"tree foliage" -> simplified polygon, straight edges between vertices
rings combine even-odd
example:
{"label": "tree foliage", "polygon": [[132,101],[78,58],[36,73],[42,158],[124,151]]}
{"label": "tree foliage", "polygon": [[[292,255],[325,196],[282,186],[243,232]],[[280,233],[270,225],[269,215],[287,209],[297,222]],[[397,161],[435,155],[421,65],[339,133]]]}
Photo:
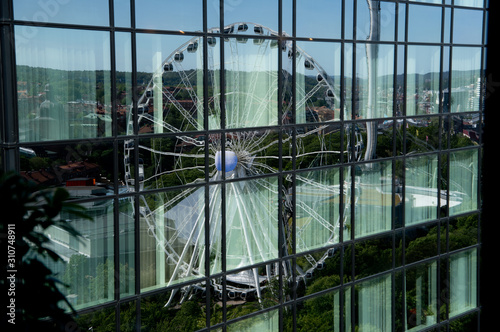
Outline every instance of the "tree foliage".
{"label": "tree foliage", "polygon": [[[76,237],[80,235],[67,221],[59,219],[59,214],[63,209],[82,218],[88,218],[81,206],[67,201],[69,194],[65,189],[61,188],[41,190],[37,184],[28,181],[16,173],[1,173],[0,178],[0,204],[2,213],[8,213],[9,217],[2,219],[0,232],[5,235],[10,224],[15,226],[10,228],[15,230],[15,240],[6,242],[6,237],[1,238],[2,248],[14,247],[16,262],[15,266],[4,266],[2,273],[8,270],[16,270],[15,302],[16,304],[15,327],[30,331],[64,331],[76,327],[74,319],[74,310],[59,288],[64,286],[44,263],[42,259],[49,258],[57,262],[62,260],[58,253],[49,248],[49,239],[43,231],[52,226],[56,226]],[[1,277],[0,284],[2,294],[6,294],[9,287],[5,277]],[[69,307],[71,311],[67,312],[63,306]],[[5,320],[10,317],[4,315],[4,322],[8,324]]]}

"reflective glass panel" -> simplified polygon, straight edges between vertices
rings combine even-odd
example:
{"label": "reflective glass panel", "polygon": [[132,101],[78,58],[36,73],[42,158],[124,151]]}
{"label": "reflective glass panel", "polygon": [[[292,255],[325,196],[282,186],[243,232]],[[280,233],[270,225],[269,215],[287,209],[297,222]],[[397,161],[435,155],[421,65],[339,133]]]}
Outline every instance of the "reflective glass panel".
{"label": "reflective glass panel", "polygon": [[[275,130],[269,129],[267,130],[255,130],[251,131],[226,133],[225,140],[225,147],[223,152],[219,145],[222,141],[219,134],[211,135],[217,138],[214,140],[210,140],[210,150],[211,180],[219,180],[223,178],[230,179],[235,179],[269,173],[274,173],[278,171],[279,167],[279,155],[280,139],[279,132]],[[215,170],[213,170],[213,164],[215,161]]]}
{"label": "reflective glass panel", "polygon": [[481,87],[481,74],[480,70],[481,66],[481,48],[467,47],[452,47],[452,59],[451,88],[450,104],[451,112],[458,112],[479,111],[479,106]]}
{"label": "reflective glass panel", "polygon": [[332,121],[337,121],[341,119],[340,110],[340,83],[341,49],[340,44],[334,43],[302,42],[297,43],[296,64],[296,84],[295,101],[296,123]]}
{"label": "reflective glass panel", "polygon": [[438,255],[438,226],[435,224],[430,225],[410,228],[406,228],[405,237],[405,264],[408,264],[423,260]]}
{"label": "reflective glass panel", "polygon": [[311,330],[340,331],[340,291],[334,291],[297,303],[297,330]]}
{"label": "reflective glass panel", "polygon": [[392,294],[392,279],[390,273],[361,283],[357,285],[355,293],[356,326],[355,327],[356,330],[362,330],[387,331],[391,330],[392,322]]}
{"label": "reflective glass panel", "polygon": [[405,41],[406,35],[406,30],[405,26],[406,22],[406,4],[400,3],[398,9],[398,26],[396,27],[397,39],[399,41]]}
{"label": "reflective glass panel", "polygon": [[53,273],[58,275],[58,279],[70,287],[60,289],[75,309],[82,309],[87,307],[114,300],[114,289],[115,285],[114,270],[114,248],[113,215],[114,205],[112,200],[99,200],[79,204],[85,207],[85,213],[94,220],[84,219],[66,212],[62,211],[60,217],[71,222],[72,226],[82,235],[77,238],[64,229],[53,226],[46,229],[44,233],[50,240],[49,245],[51,249],[66,259],[64,263],[55,263],[50,259],[46,263]]}
{"label": "reflective glass panel", "polygon": [[478,179],[479,175],[478,164],[478,150],[474,149],[475,150],[467,150],[450,153],[450,167],[449,174],[450,178],[449,195],[449,199],[450,215],[454,215],[475,210],[478,206]]}
{"label": "reflective glass panel", "polygon": [[355,130],[355,135],[354,139],[358,139],[352,145],[357,146],[356,151],[358,154],[358,158],[365,160],[371,160],[393,156],[393,128],[394,120],[386,120],[384,121],[377,121],[357,122]]}
{"label": "reflective glass panel", "polygon": [[[79,314],[76,319],[78,326],[77,328],[87,330],[91,330],[95,328],[95,326],[105,326],[112,331],[116,329],[116,314],[115,308],[111,307],[106,308],[102,308],[99,310],[83,314]],[[65,325],[68,329],[74,328],[71,322]]]}
{"label": "reflective glass panel", "polygon": [[313,2],[304,0],[299,0],[296,4],[296,31],[297,37],[320,38],[341,38],[342,16],[342,0],[324,1],[317,1]]}
{"label": "reflective glass panel", "polygon": [[226,233],[225,237],[227,250],[226,255],[226,262],[227,270],[238,268],[273,259],[278,257],[278,196],[277,177],[264,178],[227,183],[225,190]]}
{"label": "reflective glass panel", "polygon": [[[252,127],[274,125],[278,124],[278,55],[279,49],[277,40],[251,39],[244,37],[224,38],[225,60],[224,64],[225,70],[225,124],[227,128]],[[239,24],[230,26],[236,32],[239,28]],[[210,128],[218,126],[210,122]],[[214,96],[221,93],[214,90]],[[219,111],[216,107],[215,114]],[[259,29],[264,29],[261,25]]]}
{"label": "reflective glass panel", "polygon": [[183,31],[199,31],[203,30],[203,13],[202,15],[203,4],[202,0],[165,1],[157,0],[135,0],[135,16],[136,27],[140,28]]}
{"label": "reflective glass panel", "polygon": [[433,262],[432,263],[416,266],[405,271],[405,301],[406,305],[405,312],[406,330],[411,331],[416,331],[433,324],[437,323],[437,263]]}
{"label": "reflective glass panel", "polygon": [[358,102],[354,110],[356,117],[360,117],[365,119],[380,118],[393,115],[393,106],[392,102],[394,78],[394,45],[387,45],[366,43],[357,45],[356,54],[356,82],[354,99]]}
{"label": "reflective glass panel", "polygon": [[[478,217],[477,213],[472,215],[464,216],[450,219],[448,227],[449,251],[453,251],[477,244],[478,242]],[[441,245],[446,245],[446,243],[442,243]]]}
{"label": "reflective glass panel", "polygon": [[340,207],[339,203],[341,194],[340,181],[340,169],[336,168],[332,169],[297,173],[296,196],[296,238],[297,242],[296,247],[296,252],[300,252],[339,242],[339,231],[341,226],[340,215]]}
{"label": "reflective glass panel", "polygon": [[296,261],[296,277],[298,281],[298,284],[296,289],[297,297],[302,297],[333,288],[340,285],[341,278],[340,273],[341,269],[340,266],[341,260],[340,256],[341,250],[340,248],[331,248],[327,250],[321,250],[298,257]]}
{"label": "reflective glass panel", "polygon": [[276,309],[271,311],[249,318],[243,320],[229,325],[227,327],[227,332],[254,331],[260,331],[264,332],[279,331],[279,311]]}
{"label": "reflective glass panel", "polygon": [[[340,147],[341,141],[341,126],[338,124],[325,124],[321,125],[300,126],[296,128],[296,156],[295,163],[297,169],[305,169],[315,167],[319,167],[327,165],[332,165],[340,162],[341,154],[345,152],[345,148]],[[290,143],[291,136],[283,141],[283,147]]]}
{"label": "reflective glass panel", "polygon": [[[279,278],[275,269],[279,268],[276,263],[270,265],[262,266],[232,274],[226,276],[225,290],[226,308],[226,320],[231,320],[272,306],[279,302]],[[222,300],[224,296],[223,291],[224,286],[221,279],[213,281],[216,300]],[[265,283],[268,287],[258,287],[259,283],[261,284]],[[215,317],[223,309],[216,309]],[[271,274],[277,275],[273,278]],[[269,275],[264,275],[269,271]]]}
{"label": "reflective glass panel", "polygon": [[143,292],[154,288],[171,286],[181,281],[191,280],[205,275],[205,237],[204,188],[193,187],[188,189],[140,196],[140,223],[141,287]]}
{"label": "reflective glass panel", "polygon": [[115,32],[115,49],[116,83],[116,110],[117,132],[118,135],[134,134],[134,127],[128,122],[131,120],[130,116],[132,109],[132,57],[131,34],[127,33]]}
{"label": "reflective glass panel", "polygon": [[479,115],[477,112],[472,114],[465,114],[455,115],[451,118],[450,131],[451,136],[450,139],[450,148],[462,148],[468,146],[474,146],[478,144],[480,139],[481,131],[481,125]]}
{"label": "reflective glass panel", "polygon": [[107,1],[94,0],[82,1],[54,0],[17,0],[13,2],[15,19],[39,22],[44,23],[61,23],[91,25],[105,26],[109,25],[109,10]]}
{"label": "reflective glass panel", "polygon": [[440,4],[444,1],[442,0],[411,0],[409,1],[416,2],[429,3]]}
{"label": "reflective glass panel", "polygon": [[405,133],[406,137],[406,154],[415,153],[428,152],[437,150],[439,147],[440,121],[439,117],[432,117],[424,118],[421,117],[417,118],[407,118],[406,122],[406,129]]}
{"label": "reflective glass panel", "polygon": [[477,307],[477,291],[478,279],[477,270],[478,266],[477,249],[474,248],[466,251],[451,255],[449,263],[450,283],[450,310],[449,315],[452,317]]}
{"label": "reflective glass panel", "polygon": [[355,206],[355,220],[354,231],[356,237],[360,237],[389,230],[391,229],[392,191],[392,161],[377,162],[355,166],[355,197],[356,201]]}
{"label": "reflective glass panel", "polygon": [[439,46],[417,46],[409,45],[407,55],[407,93],[406,114],[410,116],[413,115],[434,114],[439,112],[439,94],[440,72],[440,60],[441,54]]}
{"label": "reflective glass panel", "polygon": [[462,6],[475,7],[482,8],[484,4],[484,0],[454,0],[454,4],[458,6]]}
{"label": "reflective glass panel", "polygon": [[120,304],[120,331],[132,331],[135,329],[137,318],[137,306],[136,301],[132,301]]}
{"label": "reflective glass panel", "polygon": [[131,20],[130,1],[128,0],[112,0],[114,1],[113,5],[114,13],[114,25],[117,27],[130,27],[131,25]]}
{"label": "reflective glass panel", "polygon": [[[278,33],[278,0],[256,0],[252,1],[230,0],[224,0],[224,26],[227,27],[232,24],[242,23],[243,24],[250,22],[266,27]],[[238,24],[237,30],[241,33],[252,34],[254,30],[245,30],[245,27]],[[213,0],[209,2],[218,2],[218,0],[214,1]]]}
{"label": "reflective glass panel", "polygon": [[134,201],[131,199],[119,199],[119,247],[120,251],[119,255],[120,267],[119,265],[120,289],[120,297],[123,298],[135,294],[135,240]]}
{"label": "reflective glass panel", "polygon": [[441,40],[441,30],[442,8],[437,6],[413,5],[409,5],[408,30],[408,42],[428,42],[439,43]]}
{"label": "reflective glass panel", "polygon": [[[64,187],[69,193],[71,199],[86,198],[94,198],[114,193],[115,188],[113,159],[114,155],[113,143],[108,142],[100,142],[83,141],[75,144],[48,144],[41,146],[26,146],[20,148],[20,173],[23,177],[44,187]],[[124,173],[118,172],[119,179]]]}
{"label": "reflective glass panel", "polygon": [[[139,140],[139,159],[136,166],[134,150],[138,147],[133,146],[130,140],[125,142],[125,156],[124,160],[126,172],[127,184],[133,189],[135,178],[134,166],[139,168],[139,175],[140,190],[145,190],[170,187],[186,184],[203,182],[205,178],[205,144],[203,135],[181,135],[158,138],[142,139]],[[212,168],[215,161],[211,160]]]}
{"label": "reflective glass panel", "polygon": [[457,44],[481,44],[483,39],[483,11],[466,9],[460,9],[456,8],[454,12],[453,42]]}
{"label": "reflective glass panel", "polygon": [[395,37],[395,5],[391,3],[367,0],[369,1],[362,1],[357,3],[357,15],[356,19],[357,23],[356,36],[358,40],[383,41],[393,41]]}
{"label": "reflective glass panel", "polygon": [[22,29],[16,27],[16,70],[18,83],[24,86],[23,92],[18,97],[20,142],[107,137],[112,135],[111,81],[110,74],[110,41],[108,32],[32,27],[35,37],[28,39],[22,37]]}
{"label": "reflective glass panel", "polygon": [[[137,113],[139,128],[139,134],[158,133],[176,133],[184,131],[203,130],[203,80],[202,41],[200,37],[155,35],[147,34],[138,34],[136,42],[138,92],[139,96]],[[129,118],[126,133],[129,134],[133,132],[133,113],[129,113]]]}
{"label": "reflective glass panel", "polygon": [[355,243],[354,247],[355,249],[355,278],[359,279],[382,272],[390,270],[392,266],[393,246],[392,235],[387,236],[381,236],[367,240]]}
{"label": "reflective glass panel", "polygon": [[438,159],[437,155],[431,155],[427,156],[413,157],[406,159],[404,196],[405,198],[405,224],[408,225],[427,221],[437,217],[438,203],[442,206],[446,204],[446,200],[442,198],[438,201],[438,186],[437,182],[438,176]]}
{"label": "reflective glass panel", "polygon": [[[167,291],[159,294],[141,297],[140,310],[140,328],[150,331],[194,331],[202,329],[206,327],[206,311],[202,307],[199,302],[195,299],[186,300],[182,298],[182,293],[177,291]],[[186,287],[193,287],[197,285],[189,285]]]}

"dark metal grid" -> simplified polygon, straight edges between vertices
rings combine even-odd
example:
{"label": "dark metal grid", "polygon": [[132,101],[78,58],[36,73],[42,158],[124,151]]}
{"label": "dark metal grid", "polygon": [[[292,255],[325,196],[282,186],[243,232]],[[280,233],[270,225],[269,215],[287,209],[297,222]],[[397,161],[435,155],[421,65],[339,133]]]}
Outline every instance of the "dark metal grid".
{"label": "dark metal grid", "polygon": [[[111,40],[112,86],[116,85],[115,75],[116,71],[114,59],[115,54],[114,35],[114,31],[130,32],[132,39],[132,47],[131,51],[132,57],[132,77],[132,90],[134,91],[133,100],[134,105],[136,106],[138,97],[136,94],[136,57],[135,50],[136,48],[135,37],[137,33],[152,32],[148,30],[140,29],[135,28],[135,1],[131,0],[131,28],[124,28],[114,27],[114,22],[113,1],[109,0],[110,12],[110,27],[102,26],[103,27],[92,26],[77,26],[69,24],[41,23],[23,21],[11,19],[13,16],[11,2],[2,2],[2,21],[1,26],[3,36],[7,36],[7,38],[1,38],[5,41],[2,45],[2,81],[16,83],[15,67],[10,64],[15,63],[15,56],[13,47],[14,43],[13,38],[13,30],[15,25],[21,25],[44,26],[58,28],[74,28],[92,30],[109,31],[111,35]],[[380,42],[380,44],[386,44],[395,45],[395,61],[394,68],[397,68],[398,45],[402,45],[406,48],[409,45],[441,45],[441,73],[443,73],[443,58],[444,54],[443,50],[445,46],[462,46],[471,47],[471,45],[453,44],[453,29],[450,28],[450,43],[444,43],[445,21],[443,18],[441,25],[441,43],[416,43],[407,41],[409,5],[434,6],[443,8],[442,17],[444,18],[445,13],[444,8],[462,8],[470,10],[483,10],[485,18],[488,10],[468,7],[445,4],[416,3],[412,1],[399,1],[395,0],[385,2],[393,2],[396,4],[395,17],[395,41]],[[17,151],[20,146],[44,145],[46,142],[19,143],[17,139],[17,112],[11,112],[17,109],[17,105],[14,98],[9,98],[9,95],[14,96],[15,92],[13,88],[9,88],[7,84],[3,84],[2,114],[3,129],[10,129],[3,132],[4,139],[1,144],[4,155],[4,169],[19,169],[19,155]],[[335,39],[317,38],[316,41],[333,42],[341,41],[341,46],[344,51],[345,43],[352,43],[354,58],[356,53],[356,44],[367,42],[356,40],[356,15],[357,1],[354,0],[353,21],[353,40],[345,39],[345,24],[342,24],[342,35],[341,39]],[[144,293],[140,293],[140,272],[136,269],[136,296],[131,298],[137,301],[137,328],[140,328],[140,299],[150,295],[164,292],[165,290],[157,290],[152,292]],[[405,4],[406,13],[405,30],[405,41],[397,41],[399,10],[399,4]],[[117,304],[117,308],[119,308],[119,304],[129,302],[131,297],[124,299],[120,299],[117,293],[114,302],[80,311],[83,313],[108,307]],[[203,9],[204,31],[200,33],[193,32],[188,34],[195,36],[196,35],[207,36],[207,1],[203,1]],[[341,248],[342,255],[341,258],[343,263],[343,255],[344,249],[356,243],[358,239],[344,239],[338,245],[332,246]],[[293,22],[294,36],[290,37],[293,42],[307,40],[306,38],[301,38],[295,37],[296,25],[296,4],[293,0]],[[118,147],[119,142],[117,136],[116,121],[113,121],[113,136],[103,139],[108,140]],[[146,138],[147,136],[138,135],[137,121],[134,121],[134,129],[135,135],[129,136],[137,142],[139,138]],[[403,261],[403,267],[394,267],[392,273],[394,282],[394,273],[396,272],[421,263],[421,262],[405,265]],[[361,281],[354,281],[346,284],[342,283],[337,289],[343,289],[350,286],[354,296],[354,289],[353,285]],[[222,28],[224,24],[224,9],[223,1],[220,1],[220,23]],[[295,252],[286,258],[282,256],[280,251],[279,261],[280,263],[287,259],[291,259],[295,262],[297,256]],[[277,306],[280,310],[280,326],[283,327],[283,309],[285,305],[283,301]],[[441,163],[441,156],[443,153],[449,155],[450,147],[443,147],[440,141],[441,151],[439,154],[439,163]],[[282,22],[282,15],[283,3],[279,1],[279,29],[281,32]],[[117,151],[114,155],[115,184],[117,179],[118,159]],[[449,257],[448,247],[445,252],[440,251],[438,262]],[[135,233],[135,242],[136,250],[140,249],[139,232]],[[157,33],[179,35],[179,31],[155,31],[152,33]],[[394,170],[396,160],[400,160],[405,161],[406,155],[393,157],[393,169]],[[452,55],[453,49],[450,47],[449,57],[449,69],[451,72],[452,64]],[[59,144],[69,144],[79,140],[63,140],[56,142]],[[444,114],[441,121],[450,121],[452,114]],[[342,0],[342,17],[344,23],[345,15],[345,0]],[[354,82],[356,65],[353,61],[353,82],[352,87],[354,92],[355,83]],[[208,83],[205,75],[203,80],[204,88],[204,93],[207,94],[207,87]],[[116,204],[119,199],[117,189],[115,188],[113,200]],[[140,255],[136,254],[135,259],[136,267],[140,267]],[[116,309],[117,321],[117,330],[119,330],[120,323],[119,316],[119,309]],[[136,197],[143,193],[138,191],[138,184],[136,184],[136,192],[130,195]],[[115,257],[119,252],[119,243],[115,240]],[[295,314],[296,312],[296,295],[291,303]],[[344,73],[344,58],[341,61],[341,72],[342,78]],[[482,44],[473,46],[480,46],[484,51],[486,40],[484,36]],[[392,235],[395,242],[396,233],[394,229],[387,232]],[[224,47],[222,42],[221,47],[222,64],[223,66]],[[224,122],[223,122],[220,130],[215,132],[226,132]],[[137,214],[135,220],[137,231],[139,224],[139,219]],[[447,213],[443,219],[438,216],[438,220],[448,221]],[[217,277],[217,275],[207,276],[205,281],[209,282],[210,278]],[[207,117],[205,117],[205,128],[204,132],[208,133],[207,128]],[[224,267],[219,276],[224,277],[226,273]],[[115,215],[115,233],[118,226],[117,218]],[[351,267],[352,278],[354,279],[354,264]],[[210,312],[207,315],[207,327],[210,322]],[[453,26],[453,10],[451,10],[451,26]],[[341,94],[343,91],[344,80],[341,79]],[[221,103],[222,112],[224,112],[224,101],[222,98]],[[395,145],[397,140],[393,139],[393,151],[396,151]],[[102,140],[102,138],[88,139],[88,141],[93,141]],[[206,180],[205,188],[213,184]],[[116,99],[113,95],[112,100],[114,107],[116,104]],[[348,123],[347,119],[341,118],[341,123]],[[351,217],[354,222],[354,212],[351,208]],[[221,37],[225,36],[221,33],[217,34],[209,34]],[[204,59],[204,70],[206,70],[206,53]],[[208,203],[208,193],[206,189],[205,194],[205,198]],[[359,163],[355,162],[350,163],[352,168]],[[344,267],[342,263],[341,268],[341,275],[344,275],[343,269]],[[135,201],[136,209],[139,207],[137,198]],[[311,296],[312,297],[331,290],[326,290],[322,292]],[[224,73],[222,69],[221,75],[222,82],[224,78]],[[285,126],[277,125],[275,129],[283,128]],[[206,227],[207,243],[209,243],[208,235],[207,231],[208,227]],[[405,232],[406,227],[396,230]],[[204,48],[206,51],[206,38],[204,38]],[[209,253],[207,244],[206,254],[208,258]],[[486,19],[483,19],[483,26],[486,26]],[[405,76],[405,85],[407,72],[405,68],[404,74]],[[254,316],[261,313],[260,311],[249,316]],[[295,76],[293,76],[293,86],[295,86]],[[224,317],[226,314],[226,308],[224,303]],[[398,118],[394,113],[393,121]],[[447,88],[451,88],[451,79]],[[290,171],[293,177],[296,171]],[[224,180],[220,184],[224,189]],[[275,307],[264,310],[265,311],[273,310]],[[325,168],[337,167],[335,166],[325,166]],[[433,223],[436,221],[431,221],[423,225]],[[280,282],[280,292],[282,292],[282,285]],[[341,108],[344,101],[341,97]],[[484,60],[482,60],[482,68],[484,68]],[[394,76],[398,75],[396,69],[394,73]],[[371,237],[363,237],[363,241]],[[113,118],[116,119],[116,114],[113,113]],[[225,216],[225,212],[223,209],[223,220]],[[342,173],[345,168],[340,167]],[[394,96],[393,105],[396,105]],[[225,330],[225,324],[222,324],[223,329]],[[136,166],[136,179],[138,170]],[[477,112],[482,116],[482,111]],[[352,117],[353,123],[357,122]],[[115,291],[120,289],[115,286]],[[221,116],[222,122],[225,116]],[[393,137],[396,136],[393,129]],[[461,149],[453,149],[454,152]],[[208,211],[204,214],[208,217]],[[354,254],[351,259],[354,262]],[[430,262],[436,258],[430,258]],[[207,298],[207,304],[211,301]],[[246,317],[235,320],[236,321],[246,318]],[[117,204],[115,205],[115,211],[116,213]],[[395,260],[393,254],[393,265]],[[449,131],[446,133],[449,138]],[[481,149],[478,147],[481,156]],[[92,200],[81,200],[84,201],[94,201]],[[406,61],[406,51],[405,53],[405,63]],[[407,119],[404,115],[402,119]],[[393,207],[393,217],[394,215],[394,205]],[[353,327],[355,322],[353,317]],[[440,125],[441,130],[444,127]],[[427,155],[425,153],[418,155]],[[351,179],[354,180],[354,174]],[[351,186],[355,183],[353,180]],[[294,321],[294,326],[296,325],[296,321]],[[225,232],[222,233],[224,238]],[[461,250],[469,249],[468,247]],[[281,61],[279,66],[281,69]],[[136,158],[138,153],[136,150]],[[295,233],[294,235],[294,243],[295,241]],[[119,283],[119,279],[115,280]],[[207,98],[204,98],[206,103]],[[168,137],[168,134],[163,135]],[[224,158],[224,153],[221,157]],[[278,173],[283,175],[283,172]],[[208,220],[205,224],[208,225]],[[343,236],[342,231],[340,236]],[[295,68],[295,61],[293,65]],[[406,95],[406,88],[404,92]],[[352,115],[354,118],[354,111]],[[293,189],[295,192],[295,185]],[[479,245],[472,247],[479,247]],[[278,178],[282,181],[281,177]],[[482,98],[480,98],[482,104]]]}

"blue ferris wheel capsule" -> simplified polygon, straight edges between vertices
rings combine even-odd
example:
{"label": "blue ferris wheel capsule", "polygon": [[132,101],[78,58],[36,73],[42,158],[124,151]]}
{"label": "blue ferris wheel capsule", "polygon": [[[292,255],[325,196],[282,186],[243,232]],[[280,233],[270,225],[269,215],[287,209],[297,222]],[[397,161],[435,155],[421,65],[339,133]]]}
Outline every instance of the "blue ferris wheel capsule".
{"label": "blue ferris wheel capsule", "polygon": [[[236,153],[232,151],[225,151],[225,172],[229,172],[235,169],[236,165],[237,165],[238,159]],[[222,164],[221,151],[217,151],[215,155],[215,164],[218,171],[222,171]]]}

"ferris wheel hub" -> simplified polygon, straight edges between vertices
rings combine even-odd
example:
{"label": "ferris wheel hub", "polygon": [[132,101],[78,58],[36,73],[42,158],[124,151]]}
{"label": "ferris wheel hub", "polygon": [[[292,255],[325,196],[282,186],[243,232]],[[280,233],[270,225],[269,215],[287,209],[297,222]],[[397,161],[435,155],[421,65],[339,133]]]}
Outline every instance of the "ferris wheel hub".
{"label": "ferris wheel hub", "polygon": [[[238,162],[238,158],[235,152],[231,151],[225,151],[225,172],[229,172],[235,169],[236,166]],[[222,171],[222,155],[221,151],[217,151],[215,155],[215,164],[218,171]]]}

